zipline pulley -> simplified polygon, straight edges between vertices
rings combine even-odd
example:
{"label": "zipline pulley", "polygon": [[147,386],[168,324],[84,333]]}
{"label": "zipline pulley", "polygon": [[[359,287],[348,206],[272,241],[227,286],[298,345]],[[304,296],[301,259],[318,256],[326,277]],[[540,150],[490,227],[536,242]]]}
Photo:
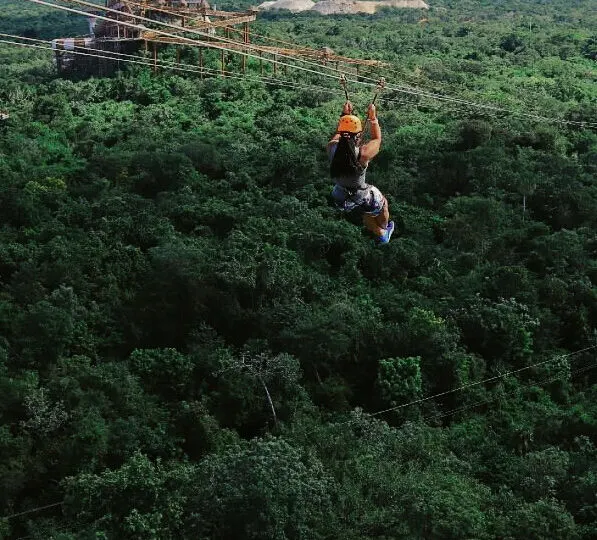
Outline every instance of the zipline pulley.
{"label": "zipline pulley", "polygon": [[[376,101],[379,94],[384,90],[386,82],[385,78],[381,77],[378,82],[375,88],[375,92],[371,104],[375,104]],[[344,91],[346,100],[346,101],[350,101],[347,85],[348,81],[345,74],[341,74],[339,81]]]}
{"label": "zipline pulley", "polygon": [[343,73],[340,78],[340,83],[343,88],[345,93],[346,101],[350,101],[349,98],[347,87],[347,79],[345,75]]}
{"label": "zipline pulley", "polygon": [[384,77],[381,77],[376,87],[376,92],[375,92],[373,100],[372,99],[372,104],[375,104],[377,98],[380,93],[384,90],[386,82]]}
{"label": "zipline pulley", "polygon": [[[379,95],[383,90],[385,87],[386,82],[384,77],[381,77],[377,84],[374,96],[372,100],[371,105],[375,105],[376,100]],[[368,114],[366,114],[365,123],[364,123],[362,132],[364,136],[369,123],[369,118]]]}

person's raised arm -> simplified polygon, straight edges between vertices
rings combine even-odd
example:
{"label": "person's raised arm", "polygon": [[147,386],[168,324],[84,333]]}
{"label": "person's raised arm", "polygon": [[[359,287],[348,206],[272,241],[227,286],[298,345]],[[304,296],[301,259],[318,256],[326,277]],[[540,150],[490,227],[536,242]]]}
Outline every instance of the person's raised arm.
{"label": "person's raised arm", "polygon": [[368,119],[371,126],[371,139],[361,147],[361,161],[365,164],[379,153],[382,139],[381,129],[376,114],[376,108],[374,104],[370,104],[368,111]]}

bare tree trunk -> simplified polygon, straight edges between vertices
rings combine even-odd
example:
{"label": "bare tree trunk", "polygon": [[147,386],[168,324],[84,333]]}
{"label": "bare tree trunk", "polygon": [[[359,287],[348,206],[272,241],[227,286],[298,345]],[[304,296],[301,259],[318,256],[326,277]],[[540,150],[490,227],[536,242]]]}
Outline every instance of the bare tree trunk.
{"label": "bare tree trunk", "polygon": [[266,384],[261,376],[258,376],[259,380],[261,383],[266,393],[268,401],[269,404],[271,409],[274,421],[274,424],[277,425],[277,417],[274,405],[270,394]]}
{"label": "bare tree trunk", "polygon": [[314,371],[319,385],[322,387],[324,386],[317,368],[318,367],[314,365]]}
{"label": "bare tree trunk", "polygon": [[526,210],[526,195],[523,195],[523,221],[525,220]]}

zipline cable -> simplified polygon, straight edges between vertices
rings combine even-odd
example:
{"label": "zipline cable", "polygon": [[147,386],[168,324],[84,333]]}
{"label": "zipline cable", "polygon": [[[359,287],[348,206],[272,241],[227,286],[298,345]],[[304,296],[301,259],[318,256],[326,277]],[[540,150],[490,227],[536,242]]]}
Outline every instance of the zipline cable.
{"label": "zipline cable", "polygon": [[[449,411],[432,415],[429,415],[423,418],[424,420],[439,419],[452,415],[458,412],[462,412],[484,404],[489,403],[506,396],[510,396],[519,391],[520,387],[515,390],[487,400],[481,401]],[[6,520],[62,505],[65,501],[58,502],[38,507],[28,510],[1,517],[0,519]],[[562,377],[562,375],[558,375],[541,381],[531,383],[526,385],[521,385],[525,388],[530,388],[534,386],[539,386],[553,382],[554,382]],[[597,367],[597,363],[589,365],[570,372],[570,375],[576,375],[588,371]],[[349,422],[337,423],[333,425],[335,426],[341,425]]]}
{"label": "zipline cable", "polygon": [[[208,35],[200,30],[187,27],[183,27],[133,14],[105,7],[100,7],[85,0],[55,0],[59,1],[79,4],[85,6],[92,7],[121,16],[134,18],[176,30],[180,32],[187,32],[217,40],[223,42],[274,55],[294,61],[302,62],[315,67],[319,70],[326,70],[331,71],[337,74],[344,72],[337,68],[297,57],[286,55],[281,52],[274,52],[263,49],[250,43],[243,43],[223,37],[215,35]],[[367,79],[371,84],[368,86],[377,86],[380,80],[362,75],[358,75],[360,80],[352,80],[350,81],[359,84],[366,84]],[[397,83],[393,83],[395,88],[402,88],[406,91],[421,91],[410,86],[401,85]],[[243,55],[247,53],[232,49],[223,49],[232,52]],[[271,62],[278,63],[281,65],[292,66],[275,60],[268,60]],[[109,19],[112,23],[119,24],[123,22],[113,19]],[[60,10],[63,7],[56,4],[51,4]],[[176,13],[165,10],[159,11],[165,11],[172,15],[176,15]],[[161,33],[158,30],[150,29],[157,33]],[[82,13],[89,15],[87,11]],[[145,26],[141,28],[148,30]],[[216,48],[223,48],[219,46]]]}
{"label": "zipline cable", "polygon": [[[597,123],[593,123],[550,118],[536,114],[516,111],[492,105],[478,103],[458,98],[398,85],[394,83],[386,86],[389,90],[426,97],[446,102],[451,102],[501,113],[529,118],[539,121],[575,126],[597,128]],[[302,59],[279,54],[278,56],[316,66],[318,71],[308,69],[303,66],[294,65],[236,50],[227,48],[207,42],[195,40],[155,29],[149,29],[144,26],[117,20],[93,14],[93,16],[113,23],[141,30],[150,30],[162,35],[185,41],[189,44],[193,43],[242,55],[301,70],[323,76],[336,78],[331,74],[322,72],[321,69],[327,69],[339,73],[338,69],[318,64]],[[103,11],[113,12],[119,15],[146,21],[181,31],[180,27],[140,16],[92,4],[83,0],[61,0],[90,6]],[[208,36],[220,41],[240,46],[246,49],[275,54],[264,49],[218,36]],[[71,12],[86,16],[91,16],[88,12],[78,10],[40,0],[28,0],[28,1]],[[370,86],[376,86],[378,81],[368,83],[362,80],[350,79],[352,83]],[[192,33],[207,37],[205,33],[198,30],[193,30],[189,28],[183,28],[184,32]]]}
{"label": "zipline cable", "polygon": [[[94,8],[128,18],[135,19],[170,28],[182,33],[188,33],[230,44],[246,49],[277,56],[309,65],[313,66],[319,69],[326,69],[336,73],[340,73],[338,69],[298,57],[286,55],[281,51],[271,51],[262,47],[249,43],[245,43],[220,36],[207,34],[209,27],[204,30],[190,27],[182,27],[169,23],[152,19],[131,13],[127,13],[117,10],[111,8],[98,6],[84,0],[55,0],[60,2],[73,3]],[[263,58],[259,56],[253,56],[243,51],[232,49],[223,49],[237,54],[258,58]],[[174,38],[188,40],[203,44],[207,42],[196,40],[190,40],[175,33]],[[153,28],[147,28],[143,26],[143,29],[172,37],[172,35],[164,33]],[[124,21],[108,19],[115,24],[122,24]],[[268,61],[282,65],[287,65],[272,59],[267,59]],[[60,9],[65,7],[58,4],[51,4],[55,7]],[[211,45],[215,48],[222,49],[224,48],[218,45]],[[88,16],[89,12],[81,12]],[[288,67],[294,67],[291,63]],[[94,15],[96,18],[102,16]],[[28,0],[36,2],[38,0]]]}
{"label": "zipline cable", "polygon": [[63,501],[58,502],[34,508],[29,510],[16,513],[6,516],[1,517],[0,519],[5,520],[12,519],[12,518],[21,516],[47,509],[61,505],[65,502]]}
{"label": "zipline cable", "polygon": [[[131,58],[130,63],[145,66],[152,69],[156,67],[190,73],[215,75],[222,74],[229,78],[238,80],[259,81],[269,85],[291,88],[301,90],[326,93],[336,95],[335,91],[327,87],[313,85],[307,86],[299,84],[293,81],[264,76],[250,75],[241,76],[228,70],[214,69],[176,62],[163,60],[153,61],[142,56],[98,49],[92,49],[83,46],[73,45],[74,50],[57,49],[42,47],[37,48],[50,50],[60,53],[94,57],[126,63],[126,59]],[[408,99],[396,99],[380,97],[380,101],[410,106],[417,108],[421,104]],[[0,33],[0,37],[6,37],[51,45],[51,41]],[[5,41],[3,43],[25,46],[25,44]],[[98,51],[96,52],[77,52],[76,48],[85,51]],[[454,105],[463,110],[463,106]],[[107,54],[115,56],[112,57],[104,56]],[[429,104],[424,107],[433,106]],[[358,93],[359,97],[364,96]]]}
{"label": "zipline cable", "polygon": [[[553,361],[558,358],[567,358],[580,353],[595,349],[597,345],[593,345],[573,352],[565,355],[560,355],[556,357],[495,376],[450,390],[415,400],[410,402],[386,409],[367,414],[370,416],[377,416],[388,412],[402,409],[407,407],[451,394],[473,387],[500,379],[536,367],[546,364]],[[12,42],[5,40],[0,40],[1,43],[46,50],[53,51],[51,47],[46,47],[30,44]],[[170,66],[169,69],[187,71],[191,71],[198,74],[198,67],[191,70]],[[129,60],[121,60],[151,67],[151,63]],[[466,407],[444,413],[444,416],[466,409]],[[268,81],[272,84],[280,84],[285,85],[287,81]],[[86,56],[99,56],[94,54],[78,53],[70,50],[69,53],[78,54],[82,54]],[[485,403],[492,400],[487,400],[471,405],[470,407]],[[202,68],[206,71],[213,71],[219,74],[219,70],[212,70],[209,68]],[[111,60],[118,60],[118,58],[110,57],[101,57]],[[584,371],[584,368],[583,368],[572,373]],[[315,90],[326,90],[316,87]],[[239,79],[245,79],[245,77],[235,77]],[[0,34],[2,36],[11,36],[6,34]],[[293,84],[290,84],[291,87],[297,87]],[[326,91],[334,93],[331,89]],[[25,39],[33,40],[31,38],[20,38]],[[307,87],[309,90],[314,88]]]}
{"label": "zipline cable", "polygon": [[[195,66],[181,67],[172,62],[162,63],[165,61],[158,61],[157,64],[152,61],[141,61],[136,55],[137,60],[115,56],[105,56],[100,54],[80,52],[75,50],[57,50],[50,47],[34,44],[14,42],[0,39],[0,43],[41,50],[91,57],[99,58],[126,63],[130,63],[144,66],[150,68],[156,66],[165,69],[190,73],[199,74],[203,73],[216,76],[224,73],[226,78],[230,78],[252,82],[263,82],[264,84],[290,88],[300,90],[305,90],[317,92],[323,92],[336,95],[338,93],[331,89],[322,87],[300,85],[291,81],[287,81],[270,77],[254,76],[249,77],[245,76],[240,76],[234,72],[226,71],[204,67],[200,68]],[[128,57],[133,56],[115,52],[106,51],[101,52]],[[77,49],[91,50],[89,48],[78,46],[73,46]],[[33,40],[33,38],[23,38],[19,36],[14,36],[21,39]],[[0,36],[14,37],[6,34],[0,34]],[[42,40],[34,40],[49,43]]]}
{"label": "zipline cable", "polygon": [[[79,52],[75,51],[58,49],[8,41],[4,40],[0,40],[0,42],[23,47],[30,47],[55,52],[107,59],[127,63],[126,57],[130,57],[137,58],[128,60],[129,63],[140,65],[150,68],[159,67],[176,71],[199,74],[202,73],[218,75],[224,73],[226,77],[241,80],[248,80],[261,81],[265,84],[270,85],[331,94],[337,93],[329,88],[314,85],[308,86],[300,85],[292,81],[286,81],[279,79],[260,76],[239,76],[232,72],[212,69],[205,67],[201,68],[194,66],[186,65],[186,68],[177,66],[172,62],[145,60],[147,61],[139,60],[140,56],[127,55],[120,53],[109,51],[102,51],[104,54]],[[401,105],[409,105],[417,108],[420,104],[410,101],[381,97],[380,100],[389,103],[397,103]],[[9,37],[20,39],[33,40],[33,38],[28,38],[6,34],[0,34]],[[88,48],[74,45],[75,49],[94,50]],[[452,104],[460,109],[464,105]],[[46,43],[52,43],[41,40],[34,40]],[[491,115],[491,111],[484,111],[485,113]],[[105,54],[115,55],[116,56],[105,56]]]}
{"label": "zipline cable", "polygon": [[[112,56],[105,56],[97,54],[72,51],[57,51],[60,52],[65,52],[69,54],[74,54],[84,56],[107,59],[117,61],[126,62],[143,65],[151,68],[154,64],[149,62],[144,62],[140,60],[122,59]],[[13,42],[6,40],[0,40],[0,43],[4,43],[23,47],[27,47],[50,51],[51,52],[56,52],[56,49],[34,44]],[[170,69],[176,69],[189,72],[194,70],[171,67]]]}
{"label": "zipline cable", "polygon": [[[93,17],[119,25],[144,31],[150,30],[155,33],[167,37],[176,38],[183,46],[185,42],[190,45],[201,46],[218,50],[222,50],[275,64],[292,68],[320,76],[336,79],[337,75],[309,69],[305,67],[287,63],[242,51],[231,49],[215,43],[197,40],[180,36],[176,34],[155,29],[150,29],[144,26],[124,21],[118,21],[108,17],[93,14]],[[87,12],[39,0],[27,0],[27,1],[65,11],[88,17],[91,15]],[[247,47],[241,43],[216,36],[206,36],[198,31],[193,32],[206,37],[212,37],[221,41],[226,41],[250,49],[261,50],[247,44]],[[173,27],[178,30],[181,28],[149,19],[150,22]],[[95,5],[93,6],[104,10],[110,9]],[[130,14],[125,14],[132,18],[137,16]],[[78,2],[84,1],[82,0],[75,0]],[[160,41],[154,39],[150,41]],[[122,15],[122,12],[116,12]],[[68,1],[76,1],[74,0],[65,0]],[[191,31],[187,29],[184,31]],[[295,60],[292,56],[291,59]]]}
{"label": "zipline cable", "polygon": [[581,349],[565,355],[559,355],[550,359],[533,364],[514,370],[509,371],[483,380],[461,386],[453,389],[429,396],[408,402],[400,405],[382,410],[372,413],[367,413],[371,416],[377,416],[389,412],[398,410],[417,404],[448,395],[470,388],[498,380],[508,376],[540,366],[552,362],[557,359],[567,358],[587,351],[596,349],[597,345],[592,345],[592,346]]}
{"label": "zipline cable", "polygon": [[[422,96],[447,102],[452,102],[502,113],[531,118],[538,121],[550,122],[565,125],[572,125],[584,127],[597,127],[597,123],[589,123],[582,121],[572,121],[550,118],[536,114],[520,112],[485,104],[481,104],[449,96],[409,89],[405,87],[392,86],[388,85],[388,89],[404,93]],[[254,58],[262,59],[266,61],[312,73],[322,76],[335,78],[334,75],[320,71],[311,70],[304,67],[277,61],[273,59],[265,58],[242,51],[227,48],[208,42],[199,41],[162,31],[153,29],[155,33],[187,42],[222,50]],[[91,4],[82,0],[63,0],[83,4],[87,4],[105,11],[112,11],[120,15],[125,15],[132,18],[136,18],[180,30],[180,27],[134,15]],[[40,0],[27,0],[35,3],[87,16],[91,15],[87,12],[81,11]],[[149,30],[144,26],[123,21],[119,21],[99,15],[93,16],[117,24],[141,30]],[[259,50],[259,48],[252,47],[248,44],[244,44],[216,36],[210,36],[216,39],[255,50]],[[357,84],[374,86],[378,83],[368,83],[364,81],[349,80]],[[195,30],[186,29],[186,31],[204,36],[205,34]],[[336,72],[334,68],[317,64],[318,68],[331,69]],[[296,59],[291,57],[292,61]]]}
{"label": "zipline cable", "polygon": [[[199,20],[203,22],[202,17],[203,16],[201,12],[184,12],[184,15],[180,13],[161,8],[157,8],[154,6],[150,6],[129,0],[127,0],[127,4],[132,5],[152,11],[164,13],[178,17],[184,17],[188,20]],[[298,50],[312,52],[316,53],[321,51],[317,49],[298,45],[295,43],[267,36],[249,31],[248,34],[255,37],[265,40],[276,42],[295,47]],[[227,26],[227,28],[236,33],[240,33],[244,34],[244,30],[240,30],[232,26]]]}
{"label": "zipline cable", "polygon": [[[478,108],[485,107],[491,107],[494,111],[503,112],[514,115],[521,115],[539,120],[574,125],[597,127],[597,123],[591,123],[579,121],[570,121],[550,118],[538,115],[532,115],[529,113],[520,113],[496,106],[488,105],[460,99],[452,96],[439,94],[428,90],[419,88],[409,85],[400,85],[395,82],[392,87],[388,86],[388,89],[399,91],[433,99],[448,101],[452,101],[459,100],[461,104]],[[373,83],[379,84],[377,80],[373,78],[352,73],[361,79],[370,81]],[[396,74],[399,72],[391,69],[383,64],[379,69]],[[355,81],[350,82],[362,83],[359,80]]]}
{"label": "zipline cable", "polygon": [[[492,397],[488,399],[469,404],[447,411],[433,414],[423,417],[424,420],[435,419],[439,419],[483,405],[487,403],[491,403],[507,396],[511,396],[520,390],[520,387],[514,390],[501,395]],[[556,376],[550,377],[541,381],[537,381],[522,385],[522,388],[530,388],[534,386],[539,386],[560,380],[563,375],[558,375]],[[597,368],[597,363],[570,371],[569,375],[572,376]]]}
{"label": "zipline cable", "polygon": [[[458,412],[462,412],[484,404],[489,403],[506,396],[510,396],[521,389],[517,388],[516,390],[490,399],[481,401],[446,412],[427,416],[423,418],[424,420],[444,418]],[[24,511],[1,517],[0,519],[7,520],[62,505],[65,501],[58,502],[38,507]],[[521,385],[525,388],[530,388],[534,386],[540,386],[560,379],[563,375],[559,375],[540,381],[531,383],[526,385]],[[597,362],[588,366],[571,371],[570,376],[588,371],[597,367]],[[567,356],[588,350],[596,347],[592,347],[575,353],[571,353]],[[342,425],[350,422],[335,423],[334,426]],[[374,416],[374,414],[367,414],[370,416]]]}
{"label": "zipline cable", "polygon": [[[363,411],[362,414],[368,417],[375,417],[385,413],[406,408],[413,405],[418,404],[440,397],[458,392],[471,387],[477,386],[503,378],[532,368],[537,367],[562,358],[567,358],[585,352],[596,349],[597,345],[593,345],[564,355],[558,355],[547,360],[536,363],[516,370],[512,370],[508,372],[473,383],[450,390],[415,400],[390,408],[374,412],[369,412]],[[353,418],[349,420],[331,423],[327,426],[334,427],[347,425],[353,422]],[[459,408],[458,410],[448,411],[451,414],[467,408],[472,408],[477,405],[491,401],[491,399]],[[306,436],[315,433],[316,428],[305,433]],[[564,374],[552,378],[555,380],[561,378]],[[597,367],[596,364],[590,368]],[[579,371],[585,370],[581,367]],[[431,415],[430,418],[438,415]]]}
{"label": "zipline cable", "polygon": [[[119,57],[126,57],[135,58],[130,62],[145,65],[151,67],[157,63],[148,59],[146,62],[139,61],[140,57],[117,52],[100,50],[104,54],[116,55]],[[288,80],[286,86],[293,86],[293,87],[307,90],[322,91],[329,93],[337,93],[327,88],[314,86],[307,87],[303,85],[298,85]],[[8,37],[50,44],[52,43],[48,41],[7,34],[0,34],[0,36]],[[202,68],[194,66],[187,66],[191,69],[183,69],[178,67],[172,67],[171,69],[201,73],[201,69],[205,70],[209,68]],[[95,56],[99,58],[111,59],[107,57],[96,53],[78,53],[87,56]],[[58,52],[67,54],[71,53],[74,54],[73,51],[61,49],[52,49]],[[74,49],[95,50],[87,47],[73,45]],[[279,79],[270,78],[278,84],[282,85]],[[228,72],[220,70],[223,73],[231,74],[233,72]],[[240,80],[247,77],[234,77]],[[266,80],[266,77],[261,76],[259,79]],[[165,61],[159,61],[160,65]],[[174,62],[166,62],[170,64],[174,64]],[[119,59],[124,62],[125,60]]]}
{"label": "zipline cable", "polygon": [[[183,14],[169,10],[152,6],[150,6],[129,0],[127,0],[127,4],[132,5],[154,11],[165,13],[177,17],[184,17],[188,20],[202,20],[202,12],[197,12],[187,11]],[[264,35],[249,31],[247,33],[251,36],[265,40],[280,43],[291,46],[298,50],[317,53],[321,51],[320,50],[310,47],[298,45],[296,43]],[[236,33],[240,33],[244,34],[244,30],[240,30],[232,26],[227,26],[225,27]]]}

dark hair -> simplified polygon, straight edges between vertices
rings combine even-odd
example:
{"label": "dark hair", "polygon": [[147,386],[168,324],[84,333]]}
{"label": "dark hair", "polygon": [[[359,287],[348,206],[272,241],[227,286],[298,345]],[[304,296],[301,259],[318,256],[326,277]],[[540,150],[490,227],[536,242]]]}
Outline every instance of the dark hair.
{"label": "dark hair", "polygon": [[356,176],[361,174],[363,167],[360,163],[358,158],[360,153],[356,149],[357,134],[346,134],[342,133],[330,165],[330,173],[332,178]]}

